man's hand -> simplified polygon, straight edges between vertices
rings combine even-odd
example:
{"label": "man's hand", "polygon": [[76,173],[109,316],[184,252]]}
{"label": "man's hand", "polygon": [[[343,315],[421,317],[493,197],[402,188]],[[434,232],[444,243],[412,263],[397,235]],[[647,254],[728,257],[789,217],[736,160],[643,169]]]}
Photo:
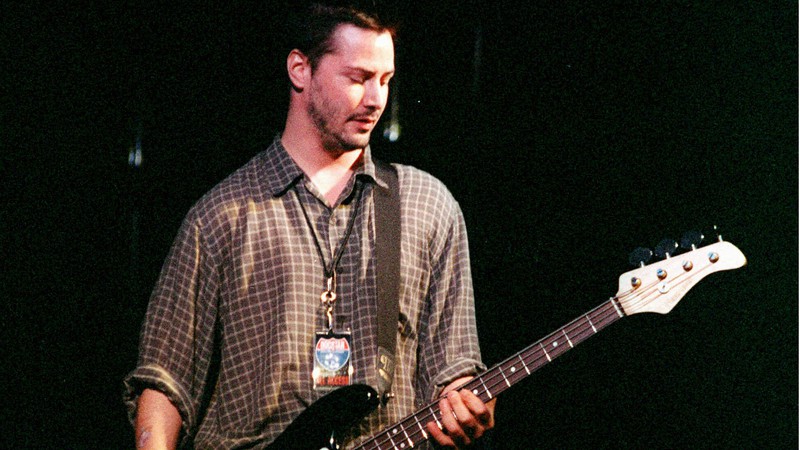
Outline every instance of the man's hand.
{"label": "man's hand", "polygon": [[430,435],[440,446],[459,449],[464,448],[472,444],[486,432],[494,427],[494,414],[495,398],[485,404],[468,389],[454,390],[473,377],[464,377],[451,382],[443,391],[443,395],[438,403],[442,416],[441,422],[442,430],[438,427],[435,421],[427,423],[426,427]]}

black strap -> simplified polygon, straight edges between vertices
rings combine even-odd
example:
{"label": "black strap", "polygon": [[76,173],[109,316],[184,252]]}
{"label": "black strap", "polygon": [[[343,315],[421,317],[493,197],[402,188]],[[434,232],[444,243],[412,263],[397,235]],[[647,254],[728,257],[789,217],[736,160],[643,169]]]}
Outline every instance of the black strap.
{"label": "black strap", "polygon": [[376,238],[375,242],[378,313],[378,392],[384,403],[391,397],[391,387],[394,373],[397,330],[399,315],[399,294],[401,239],[401,218],[398,174],[392,165],[375,160],[376,170],[379,179],[386,180],[388,189],[375,184],[373,194],[376,216]]}

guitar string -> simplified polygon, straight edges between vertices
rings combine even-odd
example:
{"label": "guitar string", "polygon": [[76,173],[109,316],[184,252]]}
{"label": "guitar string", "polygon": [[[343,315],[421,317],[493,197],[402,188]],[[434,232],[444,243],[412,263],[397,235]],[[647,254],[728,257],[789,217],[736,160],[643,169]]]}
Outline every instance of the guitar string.
{"label": "guitar string", "polygon": [[[538,345],[544,346],[544,341],[550,344],[557,343],[561,338],[560,332],[565,333],[566,337],[578,335],[581,343],[584,339],[583,334],[589,330],[585,325],[584,317],[591,315],[604,306],[608,315],[601,318],[599,314],[593,317],[601,323],[601,328],[607,326],[606,321],[609,317],[614,317],[619,315],[613,305],[609,306],[610,302],[604,302],[601,306],[578,318],[542,339],[530,347],[497,365],[502,372],[497,372],[482,380],[493,388],[504,385],[505,380],[493,381],[493,379],[504,375],[507,370],[503,369],[510,360],[523,355],[529,356],[533,352],[538,353],[538,358],[534,358],[532,364],[538,364],[542,357],[546,358],[550,355],[539,353]],[[635,307],[642,303],[652,301],[652,295],[659,296],[657,288],[659,282],[645,285],[644,290],[629,290],[611,300],[625,301],[629,297],[639,297],[634,301],[627,300],[626,304],[630,307]],[[681,272],[671,280],[672,284],[680,285],[684,282],[689,281],[696,275],[700,275],[710,266],[706,266],[694,272]],[[566,352],[566,351],[554,352],[556,357]],[[512,378],[518,379],[520,376],[511,375]],[[582,326],[574,327],[579,321]]]}
{"label": "guitar string", "polygon": [[[496,365],[490,371],[498,367],[502,368],[505,364],[518,357],[522,357],[528,367],[532,367],[531,374],[544,365],[543,361],[547,358],[538,346],[540,344],[556,335],[560,331],[572,326],[573,328],[566,330],[569,335],[580,339],[579,343],[586,339],[583,335],[587,334],[592,335],[596,332],[587,333],[592,327],[588,321],[583,320],[586,316],[590,316],[596,321],[595,326],[599,326],[598,331],[613,322],[608,322],[609,318],[619,317],[610,302],[605,302],[551,334],[531,345],[507,360]],[[425,440],[424,436],[418,428],[409,433],[409,426],[405,423],[410,422],[415,426],[417,421],[421,424],[428,423],[435,413],[441,418],[441,412],[436,402],[426,407],[396,425],[402,427],[408,434],[408,438],[416,444]],[[367,444],[373,443],[382,448],[386,444],[391,445],[392,430],[386,430],[356,448],[362,449]],[[505,385],[505,380],[491,381],[503,375],[495,374],[487,378],[482,378],[484,384],[488,384],[484,392],[503,392],[496,387]],[[464,388],[468,388],[470,384],[474,384],[473,390],[480,387],[480,381],[476,378],[466,384]],[[518,381],[529,375],[524,374]],[[397,448],[393,444],[390,448]],[[377,440],[384,436],[382,441]],[[603,307],[606,311],[600,311]],[[599,311],[599,314],[592,314]],[[562,352],[555,356],[560,356]],[[429,410],[434,410],[432,414]]]}
{"label": "guitar string", "polygon": [[[515,367],[517,358],[524,356],[523,360],[528,364],[535,365],[534,371],[540,367],[539,362],[547,359],[547,355],[541,349],[546,342],[553,350],[552,342],[563,342],[562,337],[565,333],[571,342],[574,338],[579,343],[586,339],[585,335],[592,336],[595,332],[588,333],[593,323],[601,329],[613,322],[610,318],[619,317],[611,302],[607,301],[552,333],[515,355],[494,366],[503,369],[503,373],[489,377],[483,380],[489,380],[492,387],[501,386],[506,383],[502,379],[495,381],[498,376],[502,377],[504,373],[510,372],[509,367]],[[565,351],[553,352],[557,356],[562,355]],[[592,323],[587,322],[586,318],[595,319]],[[524,360],[532,355],[538,355],[532,359]],[[519,378],[513,374],[512,377]]]}
{"label": "guitar string", "polygon": [[[659,283],[657,282],[646,286],[644,290],[648,292],[630,290],[602,304],[556,331],[541,339],[527,348],[493,367],[490,372],[497,368],[501,369],[487,378],[476,378],[467,383],[463,388],[467,388],[474,383],[472,390],[480,388],[479,380],[485,386],[484,393],[491,392],[498,394],[506,390],[503,386],[508,378],[504,376],[503,365],[518,357],[524,360],[533,356],[526,364],[527,368],[533,367],[532,373],[545,365],[544,359],[551,360],[567,352],[571,347],[566,350],[556,353],[549,358],[547,353],[537,346],[555,337],[560,331],[564,330],[568,336],[576,337],[580,343],[620,318],[615,308],[611,303],[616,300],[623,299],[632,296],[639,299],[628,303],[634,305],[653,301],[648,297],[654,294],[658,296],[659,292],[656,287]],[[439,407],[436,401],[395,425],[402,427],[405,434],[401,436],[403,444],[408,438],[415,444],[425,441],[425,435],[417,428],[410,432],[408,422],[412,422],[412,425],[428,423],[434,415],[442,416]],[[356,448],[363,449],[365,444],[373,443],[381,448],[388,442],[392,442],[391,437],[392,430],[385,430]],[[685,281],[690,281],[695,275],[705,271],[710,266],[706,266],[693,273],[682,272],[673,279],[673,284],[681,284]],[[516,372],[519,376],[511,375],[515,383],[530,376],[526,373]],[[597,322],[594,328],[590,322],[582,319],[598,311],[601,312],[593,317]],[[385,435],[385,440],[378,442],[377,440],[381,435]],[[588,333],[589,329],[593,329],[593,333]],[[555,338],[551,343],[559,340]],[[603,307],[606,311],[600,311]],[[585,338],[584,334],[589,334]],[[432,414],[429,410],[433,410]]]}
{"label": "guitar string", "polygon": [[[533,372],[544,366],[544,359],[551,359],[565,353],[567,350],[555,354],[551,358],[538,346],[554,338],[562,330],[568,331],[567,335],[573,336],[579,343],[586,339],[585,334],[592,335],[619,318],[611,303],[613,300],[605,302],[593,310],[568,324],[557,331],[536,342],[515,356],[527,361],[526,367],[533,367]],[[387,443],[392,448],[397,448],[391,434],[402,439],[402,446],[405,447],[406,436],[413,443],[423,442],[426,436],[415,428],[409,435],[409,427],[408,423],[414,418],[414,422],[427,423],[434,414],[442,415],[437,404],[433,404],[399,423],[391,430],[387,430],[370,440],[365,442],[365,444],[373,443],[381,448]],[[490,377],[482,378],[485,388],[484,394],[494,391],[497,395],[505,390],[503,386],[504,380],[492,380],[504,374],[496,370]],[[509,362],[515,357],[512,357],[494,367],[491,371],[495,369],[503,370],[504,364]],[[528,376],[520,372],[519,376],[511,376],[515,383]],[[583,319],[592,315],[597,324],[592,328],[593,321]],[[396,430],[399,425],[403,430],[405,435],[400,435]],[[594,329],[592,333],[588,333],[590,328]],[[615,319],[609,323],[608,318]],[[378,442],[381,437],[385,437],[382,441]],[[428,409],[434,410],[432,415]],[[473,383],[467,383],[466,388]],[[600,325],[600,329],[595,328]],[[515,366],[516,362],[511,367]]]}
{"label": "guitar string", "polygon": [[[564,342],[561,333],[565,333],[570,337],[570,341],[574,340],[580,343],[594,334],[599,331],[617,320],[618,316],[608,301],[599,307],[540,340],[532,346],[522,351],[518,357],[531,372],[535,371],[542,367],[553,359],[568,351],[572,347],[560,347],[551,347],[554,342]],[[491,387],[497,393],[504,391],[508,387],[503,379],[499,379],[496,375],[488,378],[487,388]],[[519,364],[512,358],[498,365],[503,372],[499,375],[509,372]],[[511,376],[515,382],[528,376],[527,372],[523,373],[515,369]],[[550,348],[550,353],[545,349]],[[585,317],[589,317],[590,323]],[[591,324],[595,325],[594,330]]]}
{"label": "guitar string", "polygon": [[[661,294],[657,287],[661,282],[656,282],[645,287],[651,291],[647,292],[628,291],[634,297],[640,297],[633,301],[627,300],[622,297],[627,297],[627,295],[623,295],[618,297],[629,305],[629,309],[634,309],[639,307],[643,304],[652,302],[654,297],[658,298]],[[707,275],[707,271],[714,266],[711,264],[707,264],[693,272],[687,272],[683,271],[670,280],[670,290],[681,285],[683,283],[692,281],[699,276],[701,278]]]}
{"label": "guitar string", "polygon": [[[679,285],[685,282],[690,281],[698,277],[702,278],[707,275],[707,271],[715,266],[712,262],[711,264],[704,264],[703,266],[692,271],[686,271],[680,266],[675,268],[680,272],[670,280],[670,285]],[[638,302],[637,306],[643,302],[650,302],[652,299],[644,298]],[[659,280],[654,283],[646,287],[650,288],[657,286],[660,282]],[[630,293],[636,294],[636,291],[631,290]],[[654,294],[658,294],[658,292],[650,292]]]}
{"label": "guitar string", "polygon": [[[611,318],[619,318],[610,301],[602,304],[586,314],[574,320],[570,323],[533,344],[521,352],[494,367],[491,371],[499,367],[501,371],[505,364],[518,357],[522,359],[528,368],[533,367],[531,373],[544,366],[544,361],[547,357],[538,345],[540,345],[557,335],[558,331],[565,330],[567,334],[577,339],[579,343],[586,339],[585,334],[592,335],[597,332],[588,333],[592,326],[591,322],[584,320],[586,316],[592,316],[600,327],[597,331],[612,323],[607,320]],[[406,423],[414,419],[414,422],[427,423],[432,416],[428,409],[432,409],[435,414],[441,415],[438,405],[435,403],[397,424],[405,431],[409,439],[415,443],[424,441],[425,437],[417,428],[409,434],[409,427]],[[387,430],[363,444],[367,444],[371,442],[383,449],[385,444],[389,444],[393,448],[398,448],[393,444],[392,435],[392,430]],[[482,378],[483,384],[488,384],[484,393],[493,391],[497,394],[506,389],[497,389],[498,385],[502,388],[504,380],[492,380],[503,374],[498,372],[487,378]],[[519,372],[519,376],[511,375],[515,383],[529,375]],[[471,384],[478,386],[477,380],[475,383],[467,383],[466,388]],[[566,350],[555,355],[555,358],[566,352]],[[381,437],[385,437],[383,441],[377,442]]]}
{"label": "guitar string", "polygon": [[[442,413],[438,407],[438,402],[435,402],[402,421],[395,426],[401,426],[413,443],[423,442],[425,438],[421,431],[416,427],[410,432],[408,422],[415,426],[417,421],[421,424],[428,423],[435,413],[440,418]],[[533,344],[521,352],[494,367],[502,367],[504,363],[509,362],[519,356],[528,360],[529,367],[533,366],[531,373],[544,365],[537,364],[546,358],[537,346],[558,332],[549,335]],[[599,314],[593,316],[598,325],[602,328],[608,325],[607,318],[614,317],[613,307],[607,301],[585,314],[590,315],[604,307],[610,312],[607,314]],[[386,444],[394,442],[391,438],[393,434],[392,429],[388,429],[357,447],[358,449],[365,448],[366,444],[374,443],[381,448]],[[492,379],[503,375],[499,374],[486,378],[482,378],[483,382],[488,383],[491,387],[487,386],[484,392],[503,392],[495,388],[506,383],[502,380],[493,382]],[[584,325],[572,328],[568,333],[574,336],[580,337],[587,331],[591,329],[591,325],[587,326],[584,320]],[[468,388],[470,384],[476,385],[471,389],[476,389],[480,386],[478,377],[466,384],[464,388]],[[583,319],[583,316],[558,330],[559,331],[577,323]],[[398,433],[393,436],[401,436],[405,442],[405,436]],[[538,353],[538,357],[530,358],[534,353]],[[377,440],[384,436],[382,441]],[[433,413],[429,412],[433,409]],[[389,427],[395,429],[397,427]]]}

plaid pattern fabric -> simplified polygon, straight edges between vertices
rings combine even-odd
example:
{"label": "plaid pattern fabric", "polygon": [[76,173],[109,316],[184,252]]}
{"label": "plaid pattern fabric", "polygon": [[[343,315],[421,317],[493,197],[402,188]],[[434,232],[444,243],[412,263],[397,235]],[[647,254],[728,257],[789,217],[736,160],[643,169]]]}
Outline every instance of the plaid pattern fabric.
{"label": "plaid pattern fabric", "polygon": [[[372,190],[386,188],[386,182],[377,178],[368,147],[362,164],[332,209],[290,157],[277,138],[273,144],[205,195],[188,213],[169,254],[151,298],[142,329],[138,366],[125,378],[125,401],[133,421],[138,395],[145,386],[164,392],[181,413],[183,442],[202,448],[231,448],[244,445],[261,448],[273,440],[304,409],[325,393],[312,390],[313,340],[315,331],[324,329],[326,322],[320,296],[326,285],[320,258],[300,204],[306,209],[328,262],[343,236],[355,202],[356,183],[363,185],[363,198],[337,271],[337,300],[334,307],[336,330],[352,330],[354,382],[376,386],[377,318],[374,246],[376,224]],[[398,397],[363,421],[360,431],[363,438],[414,412],[436,396],[441,387],[458,377],[484,370],[478,348],[466,233],[461,211],[449,192],[437,179],[412,167],[397,165],[401,195],[402,222],[400,314],[398,328],[394,390]]]}

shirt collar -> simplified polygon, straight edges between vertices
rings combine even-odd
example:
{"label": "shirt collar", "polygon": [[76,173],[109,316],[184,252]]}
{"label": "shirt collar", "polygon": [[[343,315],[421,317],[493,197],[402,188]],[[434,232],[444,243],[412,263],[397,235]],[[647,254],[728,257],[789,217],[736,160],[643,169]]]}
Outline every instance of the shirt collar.
{"label": "shirt collar", "polygon": [[[300,180],[304,177],[304,173],[291,157],[281,142],[280,136],[276,136],[272,144],[265,152],[264,165],[265,183],[271,195],[277,197],[287,192]],[[369,144],[364,150],[363,163],[355,172],[355,176],[375,182],[383,188],[388,188],[388,183],[377,174],[374,161],[371,155]]]}

